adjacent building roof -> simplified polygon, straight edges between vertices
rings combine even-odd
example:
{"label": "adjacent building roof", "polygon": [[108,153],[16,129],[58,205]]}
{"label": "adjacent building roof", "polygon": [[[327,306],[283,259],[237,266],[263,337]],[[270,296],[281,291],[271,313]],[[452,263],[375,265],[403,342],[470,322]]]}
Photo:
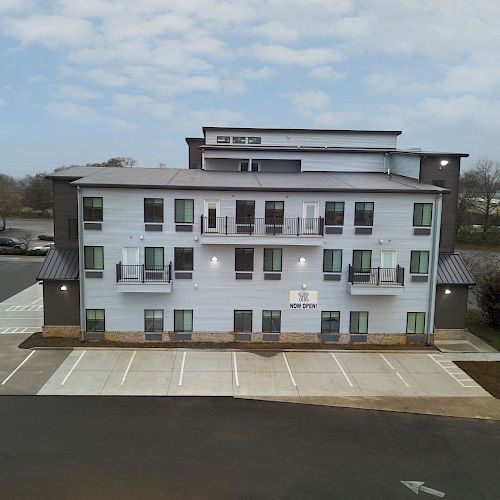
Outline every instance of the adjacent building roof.
{"label": "adjacent building roof", "polygon": [[75,185],[91,187],[148,188],[186,190],[235,191],[338,192],[350,191],[355,192],[448,193],[448,190],[432,185],[422,183],[408,177],[378,173],[348,172],[310,172],[288,173],[208,171],[196,169],[128,168],[120,168],[106,167],[71,183]]}
{"label": "adjacent building roof", "polygon": [[51,281],[78,280],[79,274],[79,264],[78,249],[58,249],[54,248],[49,250],[49,252],[45,258],[44,262],[37,277],[38,280]]}
{"label": "adjacent building roof", "polygon": [[237,127],[206,126],[202,128],[204,134],[206,130],[221,130],[228,131],[226,130],[243,131],[259,131],[284,132],[317,133],[370,133],[391,134],[400,135],[403,131],[395,130],[364,130],[342,129],[316,129],[294,128],[281,128]]}
{"label": "adjacent building roof", "polygon": [[77,179],[100,170],[105,167],[78,166],[70,166],[53,172],[47,175],[46,178],[51,179]]}
{"label": "adjacent building roof", "polygon": [[470,273],[461,257],[458,253],[440,253],[439,255],[437,275],[437,285],[474,285],[475,281]]}

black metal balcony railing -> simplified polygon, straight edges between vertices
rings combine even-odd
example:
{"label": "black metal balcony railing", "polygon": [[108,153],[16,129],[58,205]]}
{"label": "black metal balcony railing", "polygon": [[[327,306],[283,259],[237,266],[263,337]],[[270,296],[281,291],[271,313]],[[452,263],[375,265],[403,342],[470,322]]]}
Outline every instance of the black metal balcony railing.
{"label": "black metal balcony railing", "polygon": [[144,264],[136,265],[123,265],[121,262],[116,264],[116,282],[145,283],[157,282],[168,283],[171,281],[171,274],[172,263],[170,263],[166,266],[150,266],[152,265],[145,266]]}
{"label": "black metal balcony railing", "polygon": [[324,220],[322,217],[316,218],[277,218],[273,219],[265,218],[212,217],[210,216],[201,216],[201,234],[205,233],[231,236],[238,235],[305,236],[316,236],[324,234]]}
{"label": "black metal balcony railing", "polygon": [[381,286],[388,285],[397,285],[404,286],[404,269],[398,265],[396,268],[367,268],[357,269],[349,265],[348,281],[354,285],[360,284],[367,285]]}

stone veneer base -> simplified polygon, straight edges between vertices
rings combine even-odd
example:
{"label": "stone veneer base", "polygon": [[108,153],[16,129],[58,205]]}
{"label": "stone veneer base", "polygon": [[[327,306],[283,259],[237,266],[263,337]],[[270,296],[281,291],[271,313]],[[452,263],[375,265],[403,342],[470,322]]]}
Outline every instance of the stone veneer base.
{"label": "stone veneer base", "polygon": [[42,326],[42,337],[53,337],[74,338],[79,338],[80,332],[80,326],[54,326]]}

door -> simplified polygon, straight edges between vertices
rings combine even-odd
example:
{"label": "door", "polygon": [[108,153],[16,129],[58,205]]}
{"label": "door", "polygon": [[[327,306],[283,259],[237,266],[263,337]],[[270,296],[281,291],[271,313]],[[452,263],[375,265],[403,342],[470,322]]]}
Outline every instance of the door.
{"label": "door", "polygon": [[205,200],[204,207],[204,219],[205,223],[203,228],[205,232],[213,232],[217,233],[226,231],[219,231],[220,227],[220,202],[217,200]]}
{"label": "door", "polygon": [[380,280],[381,282],[390,283],[397,281],[396,272],[397,251],[381,251],[381,261]]}
{"label": "door", "polygon": [[319,212],[319,202],[303,202],[303,207],[302,234],[316,234]]}
{"label": "door", "polygon": [[254,232],[255,214],[255,201],[251,200],[236,200],[236,229],[237,233],[246,233],[250,234]]}
{"label": "door", "polygon": [[122,247],[122,279],[126,280],[129,279],[133,280],[138,279],[139,275],[139,247]]}

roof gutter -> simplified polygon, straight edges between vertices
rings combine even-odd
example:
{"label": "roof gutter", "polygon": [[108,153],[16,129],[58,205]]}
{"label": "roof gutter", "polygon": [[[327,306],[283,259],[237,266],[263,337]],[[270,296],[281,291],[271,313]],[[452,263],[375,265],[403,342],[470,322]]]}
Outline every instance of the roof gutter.
{"label": "roof gutter", "polygon": [[85,271],[84,266],[84,257],[83,234],[83,223],[82,194],[80,186],[77,186],[78,224],[78,237],[79,259],[79,277],[80,307],[80,341],[85,342],[85,311],[84,288],[84,276]]}
{"label": "roof gutter", "polygon": [[435,309],[436,292],[437,282],[437,270],[439,259],[440,231],[442,204],[442,193],[438,193],[435,198],[435,211],[433,223],[433,232],[432,251],[430,257],[429,295],[428,309],[427,334],[426,345],[433,345],[433,340],[434,329]]}

